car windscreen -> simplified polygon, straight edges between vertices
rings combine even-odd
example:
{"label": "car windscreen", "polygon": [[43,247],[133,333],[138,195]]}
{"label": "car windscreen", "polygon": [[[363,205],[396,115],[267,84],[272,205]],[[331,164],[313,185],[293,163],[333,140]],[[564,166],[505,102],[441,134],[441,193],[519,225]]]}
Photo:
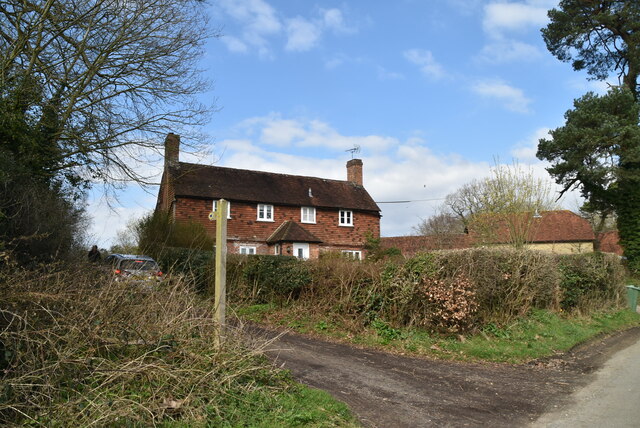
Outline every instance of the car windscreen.
{"label": "car windscreen", "polygon": [[154,261],[146,260],[141,260],[135,259],[137,260],[122,260],[120,265],[120,269],[125,270],[130,270],[157,271],[159,270],[158,265]]}

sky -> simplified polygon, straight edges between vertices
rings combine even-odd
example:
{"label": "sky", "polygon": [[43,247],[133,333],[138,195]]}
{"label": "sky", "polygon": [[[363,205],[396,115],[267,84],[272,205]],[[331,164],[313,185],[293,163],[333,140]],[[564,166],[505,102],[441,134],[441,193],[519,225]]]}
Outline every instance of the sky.
{"label": "sky", "polygon": [[[354,0],[348,1],[212,0],[208,10],[211,25],[223,35],[207,43],[201,67],[214,86],[201,100],[218,108],[203,130],[214,143],[198,156],[181,153],[181,160],[230,167],[344,180],[351,148],[361,148],[356,156],[363,160],[364,186],[382,209],[381,236],[409,235],[418,223],[436,212],[444,197],[470,181],[488,176],[492,167],[499,163],[520,165],[546,177],[545,164],[535,158],[538,139],[546,137],[549,130],[564,125],[564,113],[572,107],[573,100],[590,91],[604,93],[608,83],[589,81],[584,73],[574,72],[570,64],[561,62],[548,52],[539,30],[548,23],[547,10],[557,5],[557,0]],[[106,249],[116,242],[116,235],[128,222],[154,210],[158,187],[144,189],[132,184],[119,194],[117,200],[108,200],[99,191],[90,194],[87,213],[93,218],[90,239]],[[580,203],[575,191],[562,200],[564,208],[576,210]],[[160,180],[161,162],[153,166]]]}

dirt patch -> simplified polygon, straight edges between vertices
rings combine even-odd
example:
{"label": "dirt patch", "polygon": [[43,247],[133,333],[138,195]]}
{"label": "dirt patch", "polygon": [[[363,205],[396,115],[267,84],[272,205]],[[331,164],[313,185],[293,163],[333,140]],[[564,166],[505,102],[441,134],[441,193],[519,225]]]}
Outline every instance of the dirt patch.
{"label": "dirt patch", "polygon": [[[338,399],[347,403],[366,427],[482,426],[507,427],[526,425],[547,411],[564,404],[571,392],[589,382],[592,374],[615,352],[632,344],[640,338],[640,327],[592,341],[568,352],[522,365],[464,363],[414,358],[352,347],[344,344],[332,343],[296,334],[286,333],[269,344],[267,353],[277,365],[290,370],[297,380],[309,386],[327,391]],[[273,339],[278,333],[258,329],[252,330],[252,335]]]}

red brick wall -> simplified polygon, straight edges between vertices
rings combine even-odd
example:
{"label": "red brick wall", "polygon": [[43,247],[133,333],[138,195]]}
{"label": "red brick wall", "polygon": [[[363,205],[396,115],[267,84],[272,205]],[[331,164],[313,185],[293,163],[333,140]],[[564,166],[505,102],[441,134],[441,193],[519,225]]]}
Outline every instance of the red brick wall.
{"label": "red brick wall", "polygon": [[174,193],[173,180],[170,179],[168,170],[165,168],[161,181],[156,209],[160,210],[162,212],[168,212],[171,207],[171,204],[174,198]]}
{"label": "red brick wall", "polygon": [[347,181],[357,184],[361,186],[363,185],[363,163],[361,159],[353,159],[347,162]]}
{"label": "red brick wall", "polygon": [[[273,249],[264,244],[267,238],[286,220],[294,220],[324,243],[310,246],[311,257],[316,258],[319,250],[361,249],[365,241],[365,235],[369,230],[375,238],[380,236],[380,219],[378,213],[353,212],[353,227],[339,226],[339,209],[316,209],[316,224],[301,223],[301,207],[274,206],[274,222],[257,221],[257,204],[250,204],[238,202],[231,202],[231,217],[227,223],[228,250],[235,253],[239,251],[239,246],[244,244],[256,246],[258,254],[273,254]],[[212,201],[182,198],[176,200],[175,213],[176,221],[200,221],[211,236],[215,236],[215,221],[209,221],[208,216],[212,208]],[[262,242],[264,245],[255,245]]]}

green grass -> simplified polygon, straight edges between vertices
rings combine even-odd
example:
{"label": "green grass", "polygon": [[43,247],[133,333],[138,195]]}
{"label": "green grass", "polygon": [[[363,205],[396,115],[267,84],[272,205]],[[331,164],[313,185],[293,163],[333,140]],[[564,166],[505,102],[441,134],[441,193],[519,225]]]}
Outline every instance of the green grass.
{"label": "green grass", "polygon": [[576,345],[600,335],[640,324],[640,316],[629,311],[621,311],[597,313],[589,317],[563,317],[547,311],[535,311],[528,317],[503,328],[497,328],[492,325],[488,326],[479,334],[473,335],[464,341],[448,339],[437,342],[443,353],[450,353],[461,358],[468,358],[499,362],[519,363],[569,350]]}
{"label": "green grass", "polygon": [[[266,394],[261,391],[240,397],[230,396],[226,398],[224,408],[212,408],[206,421],[202,421],[202,426],[213,427],[245,427],[260,428],[283,427],[357,427],[361,426],[353,416],[346,405],[337,401],[326,392],[299,385],[294,385],[286,391],[275,394]],[[187,424],[175,423],[164,426],[169,427],[194,426],[192,420]]]}
{"label": "green grass", "polygon": [[394,328],[381,320],[375,320],[366,327],[358,327],[346,320],[324,314],[322,318],[315,317],[308,312],[293,306],[266,309],[263,305],[260,311],[252,307],[241,309],[238,313],[261,313],[253,321],[280,327],[286,327],[300,333],[309,333],[362,346],[383,349],[397,353],[446,359],[516,363],[520,363],[566,351],[577,345],[600,335],[640,325],[640,316],[628,310],[614,310],[595,313],[590,316],[559,314],[548,311],[538,310],[533,311],[526,317],[504,326],[487,325],[480,331],[463,336],[443,336],[418,329]]}

